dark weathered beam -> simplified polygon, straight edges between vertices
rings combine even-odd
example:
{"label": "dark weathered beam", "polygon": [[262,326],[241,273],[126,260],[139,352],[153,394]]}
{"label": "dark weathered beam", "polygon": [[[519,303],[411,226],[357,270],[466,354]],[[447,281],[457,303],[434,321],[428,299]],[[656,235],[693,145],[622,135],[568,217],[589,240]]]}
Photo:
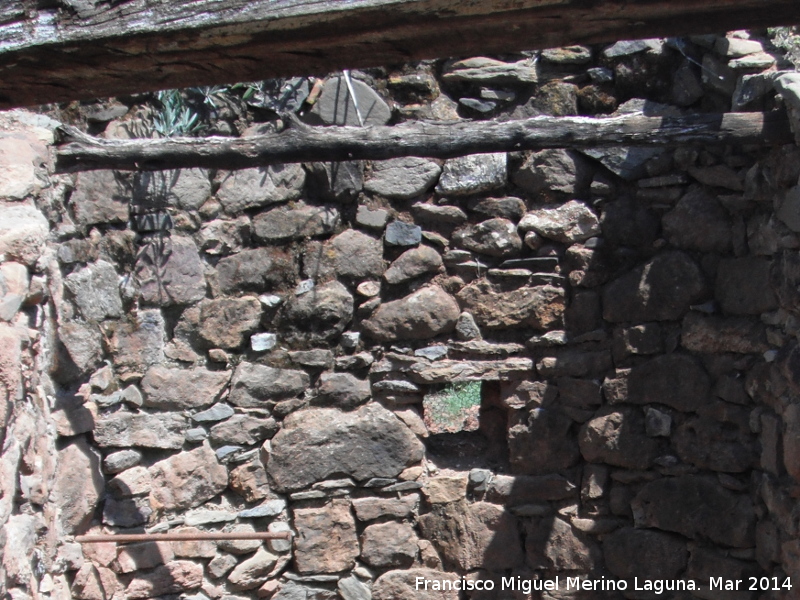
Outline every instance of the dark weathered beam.
{"label": "dark weathered beam", "polygon": [[397,64],[416,59],[496,53],[573,44],[692,34],[800,23],[800,3],[795,0],[248,0],[132,0],[112,2],[62,0],[56,8],[36,9],[34,1],[10,0],[0,12],[0,108],[118,95],[151,90],[264,79],[277,76],[321,74],[339,69]]}
{"label": "dark weathered beam", "polygon": [[445,158],[476,153],[568,147],[587,148],[602,146],[674,146],[692,144],[786,144],[794,142],[785,112],[743,113],[706,114],[677,118],[648,117],[637,115],[608,118],[566,117],[537,117],[525,120],[503,122],[479,121],[449,123],[415,122],[393,126],[353,127],[310,127],[296,122],[280,133],[238,138],[190,138],[111,140],[90,137],[71,127],[62,128],[63,143],[56,148],[56,168],[63,172],[97,169],[152,170],[195,167],[237,169],[278,162],[333,161],[356,159],[386,159],[404,156],[416,156]]}

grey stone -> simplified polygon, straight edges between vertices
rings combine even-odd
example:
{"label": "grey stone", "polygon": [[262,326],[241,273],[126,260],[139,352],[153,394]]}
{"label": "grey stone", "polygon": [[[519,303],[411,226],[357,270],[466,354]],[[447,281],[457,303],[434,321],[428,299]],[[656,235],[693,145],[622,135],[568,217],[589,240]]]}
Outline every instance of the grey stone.
{"label": "grey stone", "polygon": [[85,322],[81,320],[64,320],[58,325],[58,337],[65,348],[70,359],[81,374],[90,371],[99,364],[103,357],[102,336],[96,324]]}
{"label": "grey stone", "polygon": [[119,372],[132,371],[141,371],[150,366],[164,361],[164,341],[166,337],[164,318],[159,310],[141,310],[124,321],[118,322],[110,343],[111,351],[114,355],[114,365]]}
{"label": "grey stone", "polygon": [[609,242],[627,246],[651,246],[658,236],[660,228],[660,220],[657,214],[648,207],[635,200],[624,198],[610,202],[604,206],[600,223],[600,227],[604,238]]}
{"label": "grey stone", "polygon": [[107,474],[115,474],[137,465],[141,461],[142,455],[140,451],[132,449],[127,449],[114,452],[106,456],[103,460],[103,471]]}
{"label": "grey stone", "polygon": [[636,404],[662,404],[681,411],[688,412],[697,411],[709,402],[711,388],[710,379],[700,364],[694,358],[682,354],[675,353],[657,357],[632,369],[627,379],[627,395],[623,401]]}
{"label": "grey stone", "polygon": [[752,353],[762,354],[770,349],[765,325],[758,318],[738,317],[705,316],[696,312],[692,312],[685,317],[682,324],[681,337],[681,344],[690,351],[714,353],[727,352],[747,354]]}
{"label": "grey stone", "polygon": [[364,186],[364,164],[360,161],[344,161],[340,162],[315,162],[306,165],[310,173],[316,180],[323,198],[339,202],[350,202],[361,192]]}
{"label": "grey stone", "polygon": [[519,198],[513,197],[506,197],[504,198],[498,198],[476,199],[469,202],[469,210],[473,212],[491,217],[507,219],[517,223],[522,217],[526,209],[525,202]]}
{"label": "grey stone", "polygon": [[431,511],[418,519],[424,537],[432,541],[441,555],[446,569],[468,570],[479,568],[495,571],[521,566],[523,559],[522,545],[519,524],[514,516],[500,506],[484,502],[467,503],[464,499],[453,503],[434,505]]}
{"label": "grey stone", "polygon": [[335,409],[324,408],[301,410],[286,417],[283,427],[273,439],[268,469],[276,491],[292,491],[301,489],[336,474],[347,475],[361,481],[380,476],[395,476],[405,468],[421,459],[423,447],[414,434],[389,411],[376,404],[369,404],[351,412],[343,413]]}
{"label": "grey stone", "polygon": [[624,527],[603,538],[603,550],[607,566],[614,575],[622,579],[630,579],[637,577],[641,580],[655,580],[676,579],[686,566],[688,555],[686,543],[676,536],[657,531],[641,530],[630,527]]}
{"label": "grey stone", "polygon": [[335,273],[340,277],[358,280],[381,277],[384,269],[383,254],[383,247],[380,240],[355,230],[348,230],[333,238],[330,242],[330,248],[334,254]]}
{"label": "grey stone", "polygon": [[[312,113],[319,117],[325,124],[357,126],[361,125],[356,112],[356,106],[350,94],[344,77],[339,76],[328,79],[325,83],[321,94],[314,106]],[[360,81],[351,79],[352,87],[356,97],[356,102],[363,121],[363,125],[385,125],[391,117],[391,111],[386,103],[366,84]]]}
{"label": "grey stone", "polygon": [[337,593],[323,588],[319,588],[290,581],[282,585],[279,591],[270,600],[337,600]]}
{"label": "grey stone", "polygon": [[195,427],[187,430],[185,434],[185,438],[187,442],[192,443],[200,443],[208,438],[208,432],[202,427]]}
{"label": "grey stone", "polygon": [[253,589],[262,585],[270,574],[278,559],[278,557],[267,550],[263,548],[259,548],[254,555],[239,564],[232,570],[228,576],[228,583],[234,591],[243,591]]}
{"label": "grey stone", "polygon": [[231,404],[244,408],[255,408],[264,407],[267,402],[273,402],[294,397],[308,388],[310,384],[309,376],[305,372],[297,370],[280,369],[252,363],[242,362],[237,367],[232,377],[230,394],[228,399]]}
{"label": "grey stone", "polygon": [[422,357],[432,361],[437,360],[446,356],[448,352],[448,347],[444,345],[435,345],[415,350],[414,355]]}
{"label": "grey stone", "polygon": [[384,197],[403,200],[413,198],[422,194],[431,188],[437,181],[441,172],[441,167],[436,163],[427,159],[415,157],[405,157],[401,158],[373,162],[371,171],[364,184],[366,190]]}
{"label": "grey stone", "polygon": [[254,518],[275,517],[280,515],[286,508],[286,501],[281,499],[275,499],[273,500],[268,500],[257,506],[252,508],[243,510],[238,513],[238,518]]}
{"label": "grey stone", "polygon": [[384,239],[385,243],[391,246],[416,246],[421,242],[422,236],[422,231],[419,226],[401,221],[392,221],[386,228]]}
{"label": "grey stone", "polygon": [[780,205],[776,213],[777,217],[791,230],[795,232],[800,231],[800,186],[796,186],[787,191],[780,202]]}
{"label": "grey stone", "polygon": [[537,69],[530,59],[509,63],[485,57],[475,57],[449,62],[444,66],[442,77],[445,82],[466,82],[485,85],[524,84],[536,83],[538,79]]}
{"label": "grey stone", "polygon": [[599,559],[598,548],[589,542],[587,538],[576,532],[570,524],[559,518],[534,519],[528,522],[526,529],[526,551],[528,564],[538,569],[570,570],[591,573]]}
{"label": "grey stone", "polygon": [[171,237],[165,240],[151,240],[140,253],[135,266],[135,274],[140,287],[141,298],[145,303],[165,306],[191,304],[205,297],[206,285],[203,263],[194,242],[190,238]]}
{"label": "grey stone", "polygon": [[706,540],[734,548],[751,548],[755,539],[755,514],[752,502],[748,496],[733,493],[723,488],[711,478],[690,475],[671,478],[662,478],[645,485],[631,503],[636,527],[654,528],[678,533],[689,538]]}
{"label": "grey stone", "polygon": [[219,397],[223,389],[229,381],[230,373],[223,371],[210,371],[202,368],[186,369],[174,369],[157,365],[149,368],[141,382],[141,386],[145,395],[144,406],[165,410],[180,410],[196,408],[204,408],[212,405]]}
{"label": "grey stone", "polygon": [[223,176],[217,197],[226,212],[232,215],[239,215],[245,210],[300,198],[306,177],[305,172],[301,165],[294,163],[283,165],[271,165],[263,167],[235,170]]}
{"label": "grey stone", "polygon": [[695,67],[686,60],[674,74],[672,84],[672,93],[671,97],[674,103],[682,107],[687,107],[693,104],[702,98],[703,94],[703,90],[700,79],[695,72]]}
{"label": "grey stone", "polygon": [[210,436],[212,443],[219,445],[231,444],[240,445],[254,445],[272,437],[278,431],[279,426],[273,418],[254,415],[234,415],[228,419],[211,427]]}
{"label": "grey stone", "polygon": [[351,576],[338,580],[337,589],[344,600],[372,600],[372,596],[370,588],[368,587],[353,575]]}
{"label": "grey stone", "polygon": [[467,220],[467,216],[461,209],[456,206],[448,205],[442,205],[423,203],[417,203],[412,206],[412,211],[416,219],[425,222],[452,224],[459,224],[463,223]]}
{"label": "grey stone", "polygon": [[187,428],[186,418],[178,414],[172,413],[161,414],[133,413],[122,411],[118,411],[108,414],[101,414],[97,417],[93,435],[95,443],[101,447],[135,447],[169,449],[180,449],[184,441],[184,432]]}
{"label": "grey stone", "polygon": [[550,286],[522,287],[508,290],[492,284],[485,280],[480,280],[465,287],[458,293],[457,297],[462,308],[473,315],[475,321],[481,328],[500,329],[528,326],[538,329],[547,329],[561,322],[565,301],[563,289]]}
{"label": "grey stone", "polygon": [[28,277],[28,272],[25,266],[21,264],[13,262],[8,262],[0,266],[0,319],[7,321],[12,321],[18,310],[27,296],[29,284]]}
{"label": "grey stone", "polygon": [[106,497],[103,508],[103,522],[108,525],[119,527],[135,527],[143,525],[147,522],[153,511],[148,501],[147,497],[138,497],[123,499],[118,499],[111,497]]}
{"label": "grey stone", "polygon": [[198,305],[199,311],[199,325],[197,332],[200,338],[209,346],[213,348],[233,349],[242,345],[246,337],[259,327],[262,311],[261,304],[255,297],[244,297],[242,298],[227,298],[205,299]]}
{"label": "grey stone", "polygon": [[237,445],[225,445],[216,449],[215,454],[216,458],[221,462],[225,463],[229,462],[238,455],[238,454],[242,449],[242,447]]}
{"label": "grey stone", "polygon": [[152,489],[150,495],[150,503],[155,511],[183,511],[201,505],[223,491],[228,486],[228,472],[224,465],[219,464],[214,453],[207,444],[195,449],[170,456],[153,464],[149,469],[152,480]]}
{"label": "grey stone", "polygon": [[295,351],[289,352],[290,359],[295,363],[302,366],[314,368],[330,369],[334,363],[334,355],[330,350],[318,349],[304,351]]}
{"label": "grey stone", "polygon": [[462,312],[459,316],[455,327],[455,331],[458,339],[463,341],[474,340],[481,340],[482,336],[481,332],[472,314],[468,312]]}
{"label": "grey stone", "polygon": [[436,192],[441,195],[461,196],[486,192],[506,186],[507,176],[507,158],[505,153],[495,153],[491,154],[477,154],[451,159],[445,162],[442,174],[436,187]]}
{"label": "grey stone", "polygon": [[722,259],[718,267],[715,288],[715,296],[720,303],[720,307],[724,313],[737,315],[750,314],[760,314],[777,308],[777,300],[770,284],[771,260],[752,256],[732,259]]}
{"label": "grey stone", "polygon": [[264,352],[273,349],[277,343],[277,335],[273,333],[259,333],[251,336],[251,349],[255,352]]}
{"label": "grey stone", "polygon": [[122,173],[106,170],[90,171],[79,174],[76,181],[75,190],[70,198],[77,222],[84,226],[88,226],[97,224],[124,223],[128,220],[129,212],[129,206],[132,190],[130,182]]}
{"label": "grey stone", "polygon": [[525,505],[543,501],[563,500],[572,496],[576,493],[576,485],[560,475],[550,474],[549,475],[533,476],[518,475],[514,476],[504,475],[493,475],[486,485],[486,500],[492,503],[509,506]]}
{"label": "grey stone", "polygon": [[527,213],[519,223],[519,230],[525,232],[532,230],[543,237],[566,243],[572,243],[585,240],[600,233],[600,228],[598,218],[584,203],[574,200],[554,208],[543,208]]}
{"label": "grey stone", "polygon": [[495,218],[456,231],[453,235],[453,240],[455,244],[472,251],[490,256],[505,258],[518,255],[522,248],[522,240],[517,232],[517,226],[507,219]]}
{"label": "grey stone", "polygon": [[122,303],[119,291],[119,284],[117,272],[111,264],[101,260],[69,275],[64,279],[64,284],[74,298],[76,304],[84,317],[88,320],[100,321],[106,318],[116,318],[122,315]]}
{"label": "grey stone", "polygon": [[234,410],[228,404],[218,403],[205,410],[192,415],[192,419],[196,422],[201,423],[221,421],[228,418],[234,414]]}
{"label": "grey stone", "polygon": [[104,484],[100,468],[100,456],[87,442],[84,437],[78,437],[70,444],[59,451],[55,468],[55,479],[53,483],[53,489],[59,510],[58,523],[63,534],[69,535],[85,531],[92,519],[95,510],[103,494]]}
{"label": "grey stone", "polygon": [[298,572],[302,574],[335,573],[350,569],[354,566],[355,559],[359,554],[359,546],[356,531],[355,521],[352,514],[349,499],[334,499],[321,508],[297,508],[293,509],[294,525],[298,533],[295,543],[295,565]]}
{"label": "grey stone", "polygon": [[353,318],[353,298],[347,289],[339,281],[333,281],[324,285],[316,287],[313,291],[293,299],[285,305],[282,317],[285,322],[293,328],[288,338],[309,343],[319,343],[335,340],[347,327]]}
{"label": "grey stone", "polygon": [[350,410],[365,402],[371,397],[369,381],[359,379],[348,373],[323,373],[320,377],[317,390],[318,396],[317,403],[336,406],[345,410]]}
{"label": "grey stone", "polygon": [[591,420],[582,427],[579,439],[581,453],[586,460],[593,463],[602,463],[630,469],[646,469],[651,466],[658,450],[657,442],[645,434],[645,420],[639,409],[607,407],[603,409]]}
{"label": "grey stone", "polygon": [[574,151],[562,149],[551,149],[532,153],[512,176],[512,181],[522,189],[531,194],[549,197],[555,195],[565,195],[581,197],[588,191],[592,178],[592,169],[588,161],[582,156]]}
{"label": "grey stone", "polygon": [[606,147],[608,148],[588,149],[581,150],[581,153],[597,160],[616,175],[627,181],[632,181],[646,175],[645,164],[651,159],[663,152],[661,149],[636,147]]}
{"label": "grey stone", "polygon": [[731,96],[735,90],[737,78],[737,73],[729,67],[726,61],[721,61],[708,52],[703,56],[701,75],[703,85],[707,88],[720,93],[726,96]]}
{"label": "grey stone", "polygon": [[587,69],[587,73],[592,81],[599,84],[605,83],[609,83],[614,81],[614,72],[608,68],[602,67],[592,67],[594,68]]}
{"label": "grey stone", "polygon": [[650,50],[661,47],[657,40],[634,40],[632,41],[619,41],[604,49],[602,53],[605,58],[618,58]]}
{"label": "grey stone", "polygon": [[734,37],[718,37],[714,47],[715,51],[722,56],[732,58],[741,57],[756,53],[760,53],[764,51],[763,45],[756,40],[742,39]]}
{"label": "grey stone", "polygon": [[187,210],[198,210],[211,195],[211,184],[208,171],[203,169],[179,169],[136,173],[133,182],[133,202],[140,206],[164,208],[169,206]]}
{"label": "grey stone", "polygon": [[297,266],[291,253],[282,248],[257,248],[259,249],[244,250],[238,253],[220,260],[217,264],[217,271],[220,288],[225,294],[243,290],[261,292],[289,287],[293,285],[297,278]]}
{"label": "grey stone", "polygon": [[384,209],[370,209],[363,205],[359,205],[356,214],[356,223],[361,226],[370,229],[382,230],[388,221],[389,217],[389,212]]}
{"label": "grey stone", "polygon": [[636,322],[680,319],[688,310],[690,306],[702,298],[705,291],[705,282],[700,269],[688,255],[681,252],[673,251],[658,255],[643,266],[633,270],[607,285],[603,293],[603,318],[612,322]]}
{"label": "grey stone", "polygon": [[379,341],[391,341],[409,339],[425,339],[453,330],[460,312],[454,299],[438,286],[430,286],[422,289],[403,298],[380,305],[372,315],[362,325],[366,335]]}
{"label": "grey stone", "polygon": [[720,415],[708,414],[688,419],[677,428],[672,438],[678,457],[684,462],[702,469],[725,473],[745,473],[756,465],[757,460],[749,425],[749,410],[731,407],[718,403],[709,407],[709,411],[714,410]]}
{"label": "grey stone", "polygon": [[582,65],[591,62],[592,58],[592,49],[586,46],[575,45],[573,46],[546,49],[541,52],[541,59],[548,62],[565,65]]}
{"label": "grey stone", "polygon": [[216,255],[227,255],[241,251],[250,235],[250,220],[248,216],[242,215],[234,220],[228,220],[220,219],[211,221],[203,225],[197,237],[200,249],[207,254]]}
{"label": "grey stone", "polygon": [[[425,568],[417,569],[392,570],[385,573],[378,578],[373,585],[372,592],[372,600],[396,600],[400,598],[415,598],[415,600],[458,600],[459,594],[456,587],[459,576],[455,573],[449,573]],[[450,588],[445,591],[424,590],[418,589],[416,584],[418,578],[430,581],[440,581],[443,588]]]}
{"label": "grey stone", "polygon": [[428,273],[438,272],[441,268],[443,264],[441,256],[437,251],[427,246],[420,246],[416,248],[408,250],[402,254],[393,262],[384,274],[384,278],[389,284],[396,285]]}
{"label": "grey stone", "polygon": [[579,457],[578,445],[575,439],[568,433],[574,422],[559,410],[536,408],[513,417],[508,432],[509,458],[515,472],[532,475],[541,474],[568,468],[576,463]]}
{"label": "grey stone", "polygon": [[276,243],[305,238],[326,235],[333,232],[340,220],[339,210],[331,207],[321,207],[307,205],[301,202],[297,202],[292,205],[281,206],[258,214],[253,220],[253,233],[256,239],[268,243]]}
{"label": "grey stone", "polygon": [[375,568],[397,567],[402,568],[412,566],[418,552],[418,538],[412,526],[407,523],[388,522],[379,524],[374,524],[367,526],[361,536],[361,558],[368,565]]}
{"label": "grey stone", "polygon": [[739,112],[751,107],[757,107],[774,89],[774,83],[776,79],[776,73],[758,73],[750,75],[743,75],[738,81],[732,99],[732,111]]}

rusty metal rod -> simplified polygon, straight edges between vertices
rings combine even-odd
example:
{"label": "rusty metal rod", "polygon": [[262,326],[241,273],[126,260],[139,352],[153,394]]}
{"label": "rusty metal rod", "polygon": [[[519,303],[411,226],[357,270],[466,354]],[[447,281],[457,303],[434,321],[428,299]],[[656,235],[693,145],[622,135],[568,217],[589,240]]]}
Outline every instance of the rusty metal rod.
{"label": "rusty metal rod", "polygon": [[81,544],[110,542],[115,543],[125,543],[155,541],[190,541],[213,540],[248,540],[291,539],[291,532],[230,532],[171,533],[133,534],[108,534],[75,536],[75,541]]}

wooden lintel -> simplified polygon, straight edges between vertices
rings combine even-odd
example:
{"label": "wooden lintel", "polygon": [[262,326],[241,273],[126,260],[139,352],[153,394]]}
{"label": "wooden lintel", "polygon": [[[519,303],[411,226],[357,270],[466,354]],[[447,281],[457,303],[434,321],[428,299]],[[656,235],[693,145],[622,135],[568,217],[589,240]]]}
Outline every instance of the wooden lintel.
{"label": "wooden lintel", "polygon": [[706,33],[800,23],[800,2],[793,0],[469,0],[128,0],[124,2],[72,1],[33,3],[23,0],[8,0],[0,12],[0,109],[71,100],[113,96],[162,89],[258,80],[280,76],[323,74],[340,69],[399,64],[419,59],[499,53],[576,44]]}
{"label": "wooden lintel", "polygon": [[311,127],[295,121],[283,132],[239,138],[224,137],[115,140],[93,138],[71,127],[61,128],[63,142],[56,148],[56,169],[62,172],[99,169],[138,170],[160,170],[192,167],[234,169],[261,166],[272,163],[371,159],[378,160],[409,156],[448,158],[467,154],[566,147],[589,148],[604,146],[662,146],[732,144],[776,145],[793,143],[793,138],[786,113],[778,111],[770,113],[740,113],[704,114],[675,118],[632,115],[608,118],[570,117],[540,117],[508,122],[478,121],[445,123],[415,122],[392,126],[350,127]]}

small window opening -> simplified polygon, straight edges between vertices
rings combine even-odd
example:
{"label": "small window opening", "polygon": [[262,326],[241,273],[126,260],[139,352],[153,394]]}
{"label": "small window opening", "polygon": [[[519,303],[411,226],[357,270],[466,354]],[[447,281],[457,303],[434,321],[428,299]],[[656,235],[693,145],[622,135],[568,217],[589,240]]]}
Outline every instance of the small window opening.
{"label": "small window opening", "polygon": [[477,431],[480,424],[479,420],[482,400],[482,381],[466,381],[449,384],[442,388],[428,393],[425,397],[423,403],[424,419],[426,427],[431,434],[466,432]]}

